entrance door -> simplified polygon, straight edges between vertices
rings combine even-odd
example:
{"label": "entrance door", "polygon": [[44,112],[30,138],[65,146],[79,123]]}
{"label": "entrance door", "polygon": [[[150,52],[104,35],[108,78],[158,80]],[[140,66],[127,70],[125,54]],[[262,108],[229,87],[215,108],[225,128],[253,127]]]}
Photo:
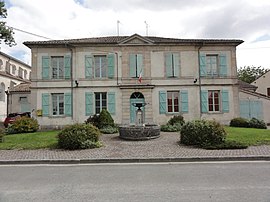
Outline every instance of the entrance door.
{"label": "entrance door", "polygon": [[[136,120],[136,111],[138,108],[134,106],[137,103],[145,103],[143,94],[139,92],[136,92],[132,94],[130,98],[130,122],[131,124],[135,124]],[[141,107],[141,109],[143,112],[144,114],[144,107]],[[145,121],[143,120],[142,120],[143,122]]]}

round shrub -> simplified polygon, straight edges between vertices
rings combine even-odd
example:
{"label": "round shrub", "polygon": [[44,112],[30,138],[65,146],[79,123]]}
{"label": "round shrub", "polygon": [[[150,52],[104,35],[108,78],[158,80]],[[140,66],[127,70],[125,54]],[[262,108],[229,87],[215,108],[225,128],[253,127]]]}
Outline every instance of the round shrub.
{"label": "round shrub", "polygon": [[13,122],[14,123],[7,128],[7,132],[8,134],[21,133],[28,133],[35,132],[39,129],[39,125],[37,120],[35,119],[24,116],[18,118]]}
{"label": "round shrub", "polygon": [[178,124],[183,125],[185,123],[184,118],[184,117],[180,115],[176,115],[172,117],[168,122],[169,125],[173,125]]}
{"label": "round shrub", "polygon": [[230,126],[235,127],[243,127],[248,128],[249,126],[249,122],[248,120],[244,118],[238,117],[239,118],[235,118],[230,121]]}
{"label": "round shrub", "polygon": [[98,128],[101,128],[99,129],[109,126],[114,126],[114,121],[110,114],[106,109],[102,109],[102,110],[99,117],[99,123]]}
{"label": "round shrub", "polygon": [[267,129],[267,127],[264,121],[263,120],[259,120],[255,118],[252,118],[249,122],[249,127],[251,128],[266,129]]}
{"label": "round shrub", "polygon": [[226,137],[226,133],[223,126],[219,123],[215,121],[201,120],[194,120],[196,121],[191,121],[184,124],[181,129],[180,136],[180,143],[187,145],[193,145],[201,147],[204,147],[210,145],[215,145],[219,144],[224,143]]}
{"label": "round shrub", "polygon": [[99,126],[99,121],[100,123],[99,118],[99,114],[94,114],[96,115],[92,115],[84,122],[87,124],[91,124],[97,127]]}
{"label": "round shrub", "polygon": [[101,145],[99,141],[100,131],[96,127],[91,124],[74,124],[64,128],[58,135],[58,144],[59,148],[71,150],[82,149],[87,149],[100,147]]}

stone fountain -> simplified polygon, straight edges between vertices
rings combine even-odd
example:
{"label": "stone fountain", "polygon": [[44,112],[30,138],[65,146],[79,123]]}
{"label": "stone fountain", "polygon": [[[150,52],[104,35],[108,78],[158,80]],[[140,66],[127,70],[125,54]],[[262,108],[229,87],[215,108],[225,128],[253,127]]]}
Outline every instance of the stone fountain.
{"label": "stone fountain", "polygon": [[124,125],[119,127],[119,137],[123,139],[130,140],[145,140],[154,139],[160,137],[160,126],[159,126],[155,124],[145,124],[144,121],[144,114],[141,108],[142,107],[143,107],[147,104],[145,103],[133,103],[133,107],[134,106],[137,108],[136,113],[136,120],[135,125]]}

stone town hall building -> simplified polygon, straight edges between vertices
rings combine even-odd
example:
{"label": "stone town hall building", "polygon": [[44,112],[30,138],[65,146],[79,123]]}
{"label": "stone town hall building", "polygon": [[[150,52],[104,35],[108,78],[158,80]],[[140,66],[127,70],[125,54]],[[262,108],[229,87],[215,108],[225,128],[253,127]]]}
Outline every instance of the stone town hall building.
{"label": "stone town hall building", "polygon": [[117,124],[135,124],[135,108],[133,103],[147,103],[143,110],[145,123],[154,123],[161,124],[165,123],[174,115],[183,115],[186,121],[201,118],[214,119],[226,124],[233,118],[239,116],[239,94],[236,63],[236,46],[242,43],[242,40],[209,39],[184,39],[143,36],[135,34],[131,36],[116,36],[63,40],[39,41],[29,41],[23,43],[32,50],[32,70],[31,99],[32,107],[37,113],[37,118],[41,127],[57,127],[72,123],[83,122],[91,115],[99,113],[105,107],[110,113]]}

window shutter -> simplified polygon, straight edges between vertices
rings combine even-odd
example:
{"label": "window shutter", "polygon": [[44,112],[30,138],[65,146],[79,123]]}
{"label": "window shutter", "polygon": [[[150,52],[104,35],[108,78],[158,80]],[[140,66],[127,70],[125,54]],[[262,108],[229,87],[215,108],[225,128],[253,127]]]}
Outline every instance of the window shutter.
{"label": "window shutter", "polygon": [[220,56],[219,54],[219,64],[220,72],[220,76],[227,76],[227,58],[225,54],[221,54]]}
{"label": "window shutter", "polygon": [[92,78],[93,76],[93,57],[90,55],[86,55],[85,58],[85,78]]}
{"label": "window shutter", "polygon": [[137,76],[138,78],[141,72],[143,76],[143,55],[141,54],[137,54]]}
{"label": "window shutter", "polygon": [[49,116],[49,108],[50,98],[50,94],[48,93],[43,93],[42,96],[42,116]]}
{"label": "window shutter", "polygon": [[70,55],[66,55],[64,58],[64,67],[65,75],[65,79],[70,79],[71,77],[71,57]]}
{"label": "window shutter", "polygon": [[184,113],[188,113],[188,91],[186,90],[182,90],[181,92],[180,90],[181,100],[180,98],[181,102],[181,111]]}
{"label": "window shutter", "polygon": [[108,57],[108,76],[109,78],[113,78],[114,77],[114,73],[115,59],[115,55],[113,54],[109,54]]}
{"label": "window shutter", "polygon": [[86,92],[85,95],[85,115],[87,116],[95,114],[93,112],[93,93],[91,92]]}
{"label": "window shutter", "polygon": [[229,112],[229,95],[228,90],[222,90],[222,112],[224,113]]}
{"label": "window shutter", "polygon": [[204,113],[208,112],[208,91],[206,90],[202,90],[201,93],[201,112]]}
{"label": "window shutter", "polygon": [[200,60],[199,58],[200,64],[199,63],[200,66],[200,76],[206,76],[206,55],[204,54],[200,54]]}
{"label": "window shutter", "polygon": [[72,98],[71,93],[65,93],[64,98],[64,107],[65,115],[67,116],[71,116],[72,114]]}
{"label": "window shutter", "polygon": [[136,77],[136,55],[134,54],[130,54],[129,58],[130,66],[130,77]]}
{"label": "window shutter", "polygon": [[115,114],[115,93],[113,92],[109,92],[108,95],[108,110],[112,115]]}
{"label": "window shutter", "polygon": [[159,110],[160,114],[165,114],[167,112],[166,108],[167,104],[167,95],[166,91],[159,91]]}
{"label": "window shutter", "polygon": [[174,53],[173,55],[174,67],[174,75],[175,77],[179,77],[180,63],[180,55],[178,53]]}
{"label": "window shutter", "polygon": [[48,56],[42,56],[42,79],[49,79],[49,73],[50,61],[50,57]]}
{"label": "window shutter", "polygon": [[166,77],[171,77],[173,76],[172,71],[172,54],[170,53],[166,53],[165,56],[165,63],[166,73]]}

